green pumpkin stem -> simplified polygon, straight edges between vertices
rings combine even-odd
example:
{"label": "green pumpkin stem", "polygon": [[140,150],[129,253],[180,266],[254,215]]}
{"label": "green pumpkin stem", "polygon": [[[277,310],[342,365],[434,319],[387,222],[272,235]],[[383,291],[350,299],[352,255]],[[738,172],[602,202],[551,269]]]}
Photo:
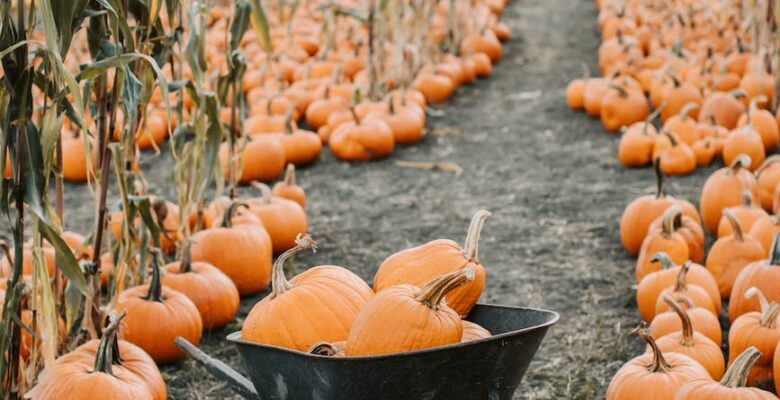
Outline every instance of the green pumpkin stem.
{"label": "green pumpkin stem", "polygon": [[293,287],[285,277],[284,268],[284,263],[295,254],[303,250],[310,249],[314,252],[316,252],[317,243],[307,234],[302,236],[300,233],[296,239],[296,246],[286,251],[277,257],[272,266],[272,293],[269,295],[271,299],[278,297]]}
{"label": "green pumpkin stem", "polygon": [[426,305],[433,310],[438,310],[446,294],[456,288],[474,280],[476,274],[473,268],[468,267],[443,275],[435,279],[417,291],[415,296],[416,300]]}
{"label": "green pumpkin stem", "polygon": [[733,362],[731,366],[726,372],[720,382],[723,387],[733,388],[746,387],[749,374],[754,364],[762,357],[762,353],[756,347],[752,346],[743,351]]}
{"label": "green pumpkin stem", "polygon": [[151,253],[152,278],[150,283],[148,292],[143,298],[144,300],[158,302],[163,302],[164,298],[162,294],[162,287],[160,267],[160,257],[158,251],[154,250]]}
{"label": "green pumpkin stem", "polygon": [[682,325],[682,335],[680,344],[687,347],[693,346],[694,342],[694,333],[689,315],[672,297],[665,293],[662,296],[663,301],[665,301],[680,318]]}
{"label": "green pumpkin stem", "polygon": [[465,243],[464,253],[466,257],[470,262],[479,263],[478,254],[478,248],[482,229],[486,220],[492,214],[488,211],[483,209],[476,212],[471,220]]}
{"label": "green pumpkin stem", "polygon": [[96,354],[93,372],[98,372],[107,374],[113,376],[112,365],[120,362],[117,336],[119,327],[122,320],[126,315],[126,310],[117,316],[114,312],[109,317],[109,323],[104,330]]}
{"label": "green pumpkin stem", "polygon": [[221,227],[224,228],[232,228],[232,219],[235,215],[239,207],[243,207],[248,208],[249,206],[246,202],[240,201],[232,201],[224,210],[222,222]]}

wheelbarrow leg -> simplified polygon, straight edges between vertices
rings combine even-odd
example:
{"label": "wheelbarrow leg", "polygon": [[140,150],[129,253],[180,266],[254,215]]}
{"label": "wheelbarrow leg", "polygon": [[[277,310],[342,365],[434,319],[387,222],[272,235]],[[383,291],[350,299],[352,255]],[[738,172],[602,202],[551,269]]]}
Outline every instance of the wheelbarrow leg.
{"label": "wheelbarrow leg", "polygon": [[208,372],[218,379],[226,383],[234,391],[238,394],[247,399],[259,399],[258,395],[251,381],[221,361],[210,356],[202,351],[182,337],[175,338],[175,344],[183,350],[190,357],[205,367]]}

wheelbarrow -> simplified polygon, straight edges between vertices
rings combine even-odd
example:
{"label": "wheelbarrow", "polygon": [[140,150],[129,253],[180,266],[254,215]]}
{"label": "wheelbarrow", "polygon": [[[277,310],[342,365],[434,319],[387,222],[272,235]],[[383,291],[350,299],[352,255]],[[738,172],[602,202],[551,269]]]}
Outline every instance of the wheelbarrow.
{"label": "wheelbarrow", "polygon": [[493,335],[484,339],[421,350],[380,356],[336,357],[306,353],[289,349],[243,341],[240,330],[227,336],[227,340],[236,345],[251,379],[244,377],[220,361],[210,357],[181,338],[176,341],[191,357],[206,367],[211,374],[228,384],[235,392],[248,399],[279,400],[333,400],[434,399],[476,399],[507,400],[512,398],[541,342],[548,328],[558,321],[560,315],[551,311],[495,305],[477,304],[466,319],[487,328]]}

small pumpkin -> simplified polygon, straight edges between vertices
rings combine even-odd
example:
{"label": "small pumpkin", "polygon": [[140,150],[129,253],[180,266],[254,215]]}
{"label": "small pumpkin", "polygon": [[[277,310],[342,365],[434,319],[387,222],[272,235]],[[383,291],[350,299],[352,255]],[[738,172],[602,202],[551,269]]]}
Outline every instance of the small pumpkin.
{"label": "small pumpkin", "polygon": [[766,384],[772,379],[772,372],[774,353],[776,348],[780,342],[780,329],[778,329],[778,317],[780,313],[780,305],[774,302],[770,303],[766,300],[760,290],[752,288],[745,292],[745,297],[758,296],[761,304],[761,312],[756,311],[745,313],[736,319],[729,330],[728,338],[729,348],[729,364],[733,363],[737,355],[741,353],[751,346],[755,346],[763,355],[754,365],[748,376],[748,385],[755,386]]}
{"label": "small pumpkin", "polygon": [[721,310],[721,304],[714,302],[712,297],[706,289],[694,283],[688,283],[687,275],[693,263],[687,262],[681,266],[677,273],[674,285],[663,290],[656,301],[655,312],[657,314],[667,311],[671,308],[663,299],[663,295],[668,294],[672,299],[677,300],[682,297],[686,297],[695,304],[699,305],[717,315],[719,315]]}
{"label": "small pumpkin", "polygon": [[242,340],[306,351],[320,341],[335,342],[346,340],[357,317],[373,296],[373,292],[364,281],[344,268],[336,266],[319,266],[311,268],[288,281],[284,275],[284,264],[293,254],[306,249],[316,249],[316,243],[308,236],[299,237],[296,245],[278,257],[273,266],[273,288],[270,294],[254,306],[245,320],[242,329]]}
{"label": "small pumpkin", "polygon": [[689,248],[687,243],[681,234],[676,232],[674,228],[674,221],[682,216],[680,206],[674,205],[665,210],[661,217],[662,221],[662,225],[660,230],[649,231],[642,244],[636,264],[635,275],[637,284],[648,274],[658,270],[659,264],[652,261],[653,256],[659,252],[664,252],[675,264],[682,264],[689,259]]}
{"label": "small pumpkin", "polygon": [[295,165],[293,164],[288,164],[283,181],[276,183],[273,188],[272,194],[277,197],[284,198],[295,202],[305,209],[306,197],[304,190],[296,184]]}
{"label": "small pumpkin", "polygon": [[768,152],[775,150],[780,140],[780,129],[772,113],[764,109],[759,109],[757,105],[758,102],[766,101],[766,97],[762,95],[752,99],[747,112],[741,116],[738,122],[738,127],[749,125],[758,133],[762,140],[765,150]]}
{"label": "small pumpkin", "polygon": [[249,209],[264,225],[271,239],[273,250],[275,254],[283,252],[295,246],[298,235],[304,235],[308,230],[307,219],[305,211],[297,202],[280,197],[273,196],[272,191],[267,185],[255,182],[253,186],[261,191],[261,196],[248,201]]}
{"label": "small pumpkin", "polygon": [[718,383],[703,379],[693,381],[681,387],[675,396],[673,400],[777,400],[776,396],[770,392],[755,388],[747,387],[748,375],[754,364],[761,358],[762,353],[752,345],[736,357],[726,373]]}
{"label": "small pumpkin", "polygon": [[748,189],[755,202],[757,198],[757,186],[755,177],[747,168],[751,163],[750,158],[744,154],[734,160],[731,164],[716,171],[708,177],[703,186],[700,198],[700,209],[704,225],[708,232],[716,234],[722,215],[722,210],[729,207],[736,206],[742,203],[742,192]]}
{"label": "small pumpkin", "polygon": [[488,330],[481,326],[475,323],[463,319],[463,334],[461,339],[461,343],[487,338],[491,336],[491,334]]}
{"label": "small pumpkin", "polygon": [[735,128],[741,115],[745,112],[745,106],[742,102],[738,100],[738,96],[744,96],[744,92],[738,91],[734,91],[729,93],[721,92],[715,92],[706,97],[701,105],[698,120],[704,122],[714,120],[716,124],[724,127],[730,130]]}
{"label": "small pumpkin", "polygon": [[[680,296],[676,301],[679,306],[685,306],[686,312],[691,321],[693,329],[707,337],[715,343],[721,343],[722,337],[722,331],[718,316],[714,315],[711,311],[701,307],[696,306],[691,300],[684,296]],[[654,317],[650,325],[650,332],[653,337],[661,338],[669,334],[682,331],[682,322],[674,310],[669,310]]]}
{"label": "small pumpkin", "polygon": [[705,167],[710,165],[717,155],[719,155],[718,147],[715,143],[715,139],[708,137],[696,141],[691,147],[696,157],[696,162],[699,167]]}
{"label": "small pumpkin", "polygon": [[[279,138],[273,135],[251,135],[240,149],[236,149],[235,158],[232,162],[234,170],[238,172],[238,182],[243,183],[254,181],[270,181],[277,178],[282,172],[286,166],[285,150]],[[229,151],[227,142],[220,145],[219,158],[227,180],[229,172]]]}
{"label": "small pumpkin", "polygon": [[592,78],[587,80],[585,87],[584,98],[584,106],[587,114],[592,117],[600,117],[601,111],[601,100],[609,88],[610,81],[605,78]]}
{"label": "small pumpkin", "polygon": [[158,253],[152,252],[152,277],[150,283],[128,289],[120,293],[115,302],[115,308],[118,313],[127,312],[127,316],[120,327],[120,334],[123,339],[137,345],[145,351],[157,362],[162,364],[174,362],[183,358],[184,354],[174,343],[175,339],[180,336],[197,345],[201,338],[203,327],[202,319],[197,308],[187,296],[175,290],[163,286],[161,278]]}
{"label": "small pumpkin", "polygon": [[725,163],[731,165],[739,156],[746,155],[751,159],[751,164],[746,167],[752,171],[756,170],[765,159],[765,152],[764,145],[760,136],[750,124],[737,129],[727,136],[723,145],[722,156]]}
{"label": "small pumpkin", "polygon": [[363,122],[353,112],[353,121],[342,124],[330,135],[328,142],[332,153],[338,158],[345,161],[363,161],[381,159],[387,157],[392,153],[395,141],[392,129],[387,123],[377,118],[368,118]]}
{"label": "small pumpkin", "polygon": [[680,113],[682,109],[687,107],[687,114],[692,118],[698,118],[700,108],[687,106],[691,103],[698,105],[702,104],[703,99],[699,90],[691,84],[685,82],[681,82],[677,76],[670,74],[673,85],[669,86],[663,93],[663,98],[666,105],[662,111],[660,117],[661,121],[665,123],[668,119]]}
{"label": "small pumpkin", "polygon": [[692,323],[687,312],[679,306],[677,302],[666,294],[663,294],[661,299],[668,304],[671,308],[678,316],[682,324],[682,330],[657,339],[658,348],[664,353],[674,352],[686,355],[698,362],[707,370],[712,378],[716,380],[723,376],[725,369],[725,360],[719,344],[713,341],[701,333],[694,331]]}
{"label": "small pumpkin", "polygon": [[585,87],[587,78],[582,79],[575,79],[569,82],[566,89],[566,97],[567,105],[573,110],[579,110],[584,109],[584,99]]}
{"label": "small pumpkin", "polygon": [[485,210],[479,210],[472,218],[468,231],[464,248],[453,241],[444,239],[435,240],[420,246],[398,252],[385,259],[379,267],[374,278],[373,285],[374,290],[378,293],[391,287],[402,284],[407,284],[420,287],[444,274],[470,267],[474,269],[474,278],[461,287],[454,290],[447,296],[447,304],[463,317],[467,316],[480,297],[485,283],[485,271],[478,258],[478,248],[481,231],[485,221],[491,214]]}
{"label": "small pumpkin", "polygon": [[740,316],[751,311],[760,311],[761,307],[759,300],[754,298],[747,298],[745,295],[749,289],[754,287],[766,296],[768,300],[780,303],[780,262],[780,234],[774,236],[774,239],[769,254],[769,258],[765,260],[757,261],[750,264],[740,271],[736,278],[730,295],[729,312],[729,319],[733,321]]}
{"label": "small pumpkin", "polygon": [[717,280],[722,297],[729,298],[734,283],[739,273],[749,264],[764,259],[765,251],[760,242],[748,234],[744,233],[736,216],[729,208],[723,210],[723,215],[731,224],[733,233],[729,236],[721,237],[715,242],[710,250],[706,263],[707,268]]}
{"label": "small pumpkin", "polygon": [[691,102],[682,107],[678,114],[674,115],[667,119],[663,126],[663,130],[671,133],[682,141],[690,146],[700,139],[700,133],[696,119],[690,116],[689,114],[692,109],[698,108],[698,104],[695,102]]}
{"label": "small pumpkin", "polygon": [[622,127],[629,126],[634,123],[643,121],[648,117],[649,109],[646,98],[642,92],[635,89],[631,89],[615,83],[610,83],[609,88],[602,99],[600,116],[602,124],[607,131],[616,131]]}
{"label": "small pumpkin", "polygon": [[191,238],[191,253],[193,262],[206,262],[218,268],[230,278],[235,284],[242,296],[253,294],[265,289],[270,283],[272,252],[272,245],[270,236],[257,217],[247,211],[243,215],[239,214],[240,207],[248,207],[247,203],[233,202],[224,210],[224,217],[215,221],[217,226],[195,233]]}
{"label": "small pumpkin", "polygon": [[299,165],[306,165],[316,162],[320,155],[322,150],[322,141],[317,133],[306,130],[294,128],[292,121],[290,112],[285,119],[285,125],[283,133],[276,135],[284,149],[285,161],[290,164]]}
{"label": "small pumpkin", "polygon": [[660,168],[665,175],[686,175],[694,171],[697,165],[697,159],[695,154],[689,146],[668,132],[662,130],[660,135],[656,140],[653,157],[660,163]]}
{"label": "small pumpkin", "polygon": [[616,372],[608,386],[605,400],[622,400],[626,399],[641,400],[672,399],[680,387],[693,380],[700,379],[711,379],[708,372],[696,361],[685,355],[677,353],[662,353],[653,338],[640,329],[638,333],[641,338],[646,341],[651,351],[635,358],[626,363]]}
{"label": "small pumpkin", "polygon": [[[739,223],[744,232],[750,232],[755,222],[768,216],[765,210],[753,204],[753,197],[750,191],[743,189],[742,202],[740,205],[728,208],[734,215]],[[730,235],[733,233],[732,225],[727,218],[722,217],[718,227],[717,235],[719,238]]]}
{"label": "small pumpkin", "polygon": [[475,280],[476,272],[473,267],[468,266],[441,276],[421,288],[408,284],[402,284],[389,287],[376,294],[360,311],[354,321],[347,340],[346,355],[351,356],[361,356],[399,353],[452,344],[460,342],[463,336],[463,324],[457,311],[451,308],[445,300],[445,296],[455,289]]}
{"label": "small pumpkin", "polygon": [[619,144],[618,155],[620,161],[624,166],[631,167],[640,167],[649,164],[652,160],[652,152],[657,134],[655,127],[648,121],[633,124],[626,129],[621,136]]}

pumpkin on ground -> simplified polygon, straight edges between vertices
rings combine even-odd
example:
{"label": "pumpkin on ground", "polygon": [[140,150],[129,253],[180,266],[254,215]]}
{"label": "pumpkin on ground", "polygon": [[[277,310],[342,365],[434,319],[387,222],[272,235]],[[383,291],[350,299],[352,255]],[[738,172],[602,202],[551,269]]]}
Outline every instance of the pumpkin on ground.
{"label": "pumpkin on ground", "polygon": [[747,168],[751,163],[749,156],[742,155],[727,166],[718,170],[708,177],[704,184],[700,198],[700,209],[704,225],[708,232],[716,233],[721,219],[723,209],[741,204],[744,190],[749,190],[755,203],[757,196],[757,185],[755,177]]}
{"label": "pumpkin on ground", "polygon": [[261,196],[248,200],[249,211],[256,215],[265,227],[271,239],[274,255],[283,252],[295,246],[297,237],[307,233],[308,229],[306,213],[302,207],[297,202],[280,197],[273,196],[272,191],[267,185],[256,182],[252,185],[261,191]]}
{"label": "pumpkin on ground", "polygon": [[373,292],[363,280],[344,268],[330,265],[314,267],[298,275],[288,282],[284,275],[284,263],[294,254],[305,249],[314,249],[316,244],[309,236],[299,237],[296,245],[278,257],[273,266],[273,288],[270,294],[254,306],[245,320],[242,329],[242,340],[306,351],[320,341],[335,342],[346,340],[359,312],[373,296]]}
{"label": "pumpkin on ground", "polygon": [[353,356],[378,355],[405,352],[457,343],[461,342],[463,335],[463,324],[457,311],[451,308],[445,300],[445,296],[453,290],[474,280],[476,272],[472,266],[466,267],[438,277],[422,288],[408,284],[394,285],[379,292],[364,306],[355,319],[347,340],[346,355]]}
{"label": "pumpkin on ground", "polygon": [[717,281],[722,297],[729,298],[734,283],[739,273],[749,264],[764,259],[765,253],[763,246],[754,238],[748,234],[744,233],[736,216],[729,208],[723,210],[723,214],[732,226],[732,234],[718,239],[711,248],[706,261],[706,267],[713,275]]}
{"label": "pumpkin on ground", "polygon": [[480,297],[485,283],[485,271],[478,258],[478,248],[481,231],[485,221],[491,214],[485,210],[479,210],[472,218],[467,235],[464,249],[452,240],[443,239],[435,240],[423,245],[396,253],[385,259],[378,269],[373,282],[374,290],[378,293],[388,288],[401,284],[407,284],[420,287],[440,276],[447,273],[461,270],[466,267],[474,268],[474,279],[447,294],[447,304],[463,317],[467,316]]}
{"label": "pumpkin on ground", "polygon": [[[747,190],[743,190],[742,199],[742,203],[737,206],[729,207],[740,224],[740,226],[744,232],[750,232],[755,222],[769,215],[765,211],[754,203],[752,193]],[[717,235],[719,238],[733,234],[732,224],[725,216],[721,218],[718,226]]]}
{"label": "pumpkin on ground", "polygon": [[714,315],[719,315],[721,308],[721,304],[714,302],[708,291],[701,286],[693,283],[688,283],[687,278],[688,273],[692,267],[692,263],[686,262],[680,268],[676,275],[674,285],[663,290],[656,302],[655,310],[656,314],[664,312],[670,309],[669,305],[663,300],[663,295],[667,294],[674,299],[678,300],[683,297],[686,297],[696,304],[711,311]]}
{"label": "pumpkin on ground", "polygon": [[[693,262],[700,263],[704,260],[705,244],[704,232],[700,223],[687,215],[678,214],[673,220],[673,226],[674,232],[680,235],[685,241],[688,247],[689,259]],[[648,236],[655,233],[663,231],[663,215],[652,222],[648,230]]]}
{"label": "pumpkin on ground", "polygon": [[660,266],[659,263],[652,262],[653,256],[659,252],[663,252],[676,264],[681,264],[689,260],[689,248],[687,243],[681,234],[676,232],[674,228],[674,221],[682,216],[680,206],[674,205],[665,210],[661,217],[662,221],[661,229],[657,230],[649,231],[642,244],[637,261],[635,270],[636,282],[639,283],[647,274],[657,271]]}
{"label": "pumpkin on ground", "polygon": [[745,295],[749,289],[755,287],[766,296],[767,300],[780,303],[780,234],[775,236],[768,259],[754,262],[745,267],[737,276],[731,291],[729,307],[729,319],[733,321],[740,316],[751,311],[760,311],[761,305],[758,298],[746,298]]}
{"label": "pumpkin on ground", "polygon": [[766,385],[772,379],[774,352],[780,341],[780,330],[778,326],[778,316],[780,316],[780,306],[776,303],[767,301],[759,289],[751,288],[745,293],[745,297],[757,296],[761,304],[761,312],[756,311],[745,313],[736,319],[729,330],[728,338],[729,350],[729,365],[733,362],[736,356],[753,345],[763,354],[750,371],[748,378],[748,384],[752,386]]}
{"label": "pumpkin on ground", "polygon": [[[684,296],[680,296],[676,301],[679,307],[684,307],[688,316],[691,321],[691,325],[695,331],[700,333],[707,337],[715,343],[721,343],[722,337],[722,329],[718,317],[709,310],[695,305],[691,300]],[[672,333],[678,332],[682,332],[683,327],[682,322],[674,310],[670,310],[659,314],[654,317],[650,325],[650,334],[654,337],[661,338]]]}
{"label": "pumpkin on ground", "polygon": [[277,197],[283,198],[294,201],[300,205],[305,210],[306,196],[304,191],[296,182],[295,168],[294,164],[288,164],[283,181],[276,183],[273,188],[272,194]]}
{"label": "pumpkin on ground", "polygon": [[755,388],[747,387],[748,374],[755,363],[762,355],[759,350],[751,346],[743,352],[734,360],[726,373],[719,382],[703,379],[693,381],[681,387],[675,396],[673,400],[777,400],[776,396],[770,392]]}

